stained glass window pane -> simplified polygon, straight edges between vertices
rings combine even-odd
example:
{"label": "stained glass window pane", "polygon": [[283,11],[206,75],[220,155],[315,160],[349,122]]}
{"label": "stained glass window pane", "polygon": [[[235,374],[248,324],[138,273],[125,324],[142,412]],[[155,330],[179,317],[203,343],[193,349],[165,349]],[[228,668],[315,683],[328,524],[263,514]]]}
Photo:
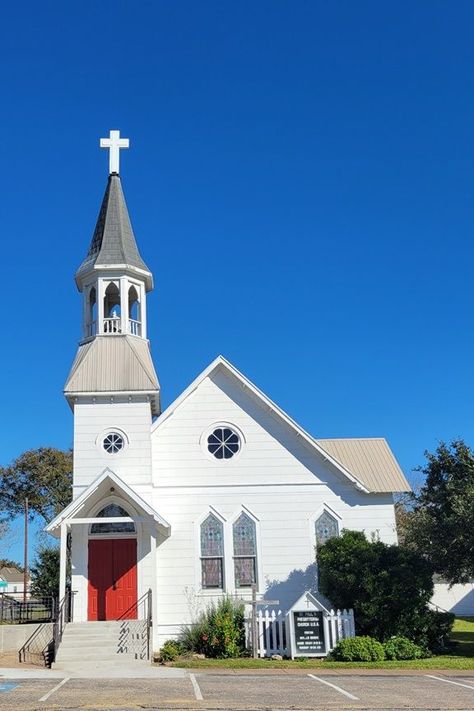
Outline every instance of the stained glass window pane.
{"label": "stained glass window pane", "polygon": [[234,556],[252,556],[256,555],[256,531],[254,521],[247,515],[242,513],[234,524],[233,527],[233,536]]}
{"label": "stained glass window pane", "polygon": [[250,557],[248,558],[243,557],[234,559],[235,573],[235,584],[237,588],[249,587],[256,582],[256,561],[255,557]]}
{"label": "stained glass window pane", "polygon": [[201,556],[205,557],[210,556],[223,556],[223,528],[222,524],[214,515],[210,514],[202,524],[201,527]]}
{"label": "stained glass window pane", "polygon": [[223,588],[223,573],[222,558],[201,558],[202,576],[202,588]]}
{"label": "stained glass window pane", "polygon": [[[103,523],[95,523],[91,525],[91,534],[108,533],[135,533],[135,526],[133,522],[105,522]],[[112,503],[103,508],[96,516],[100,518],[117,517],[129,517],[129,513],[118,504]]]}
{"label": "stained glass window pane", "polygon": [[322,545],[329,539],[339,535],[337,520],[330,514],[326,511],[324,511],[317,520],[315,525],[316,533],[316,542],[318,546]]}

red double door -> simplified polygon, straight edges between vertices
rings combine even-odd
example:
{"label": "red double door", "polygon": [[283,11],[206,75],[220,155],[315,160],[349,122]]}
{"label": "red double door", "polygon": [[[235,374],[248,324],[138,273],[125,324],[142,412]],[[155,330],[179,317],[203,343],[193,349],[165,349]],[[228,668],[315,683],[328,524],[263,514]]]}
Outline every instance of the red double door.
{"label": "red double door", "polygon": [[88,620],[92,621],[105,620],[115,620],[123,616],[127,619],[137,619],[136,605],[137,599],[137,541],[133,539],[95,539],[89,541],[88,558]]}

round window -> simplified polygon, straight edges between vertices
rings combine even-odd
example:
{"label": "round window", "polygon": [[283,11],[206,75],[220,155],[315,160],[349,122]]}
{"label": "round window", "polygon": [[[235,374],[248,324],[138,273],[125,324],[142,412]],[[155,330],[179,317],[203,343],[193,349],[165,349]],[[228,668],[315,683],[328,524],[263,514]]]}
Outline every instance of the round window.
{"label": "round window", "polygon": [[115,432],[111,432],[104,437],[103,442],[103,447],[107,453],[111,454],[115,454],[122,450],[124,446],[124,440],[123,436]]}
{"label": "round window", "polygon": [[208,436],[207,443],[209,452],[218,459],[231,459],[240,449],[240,437],[235,431],[227,427],[218,427]]}

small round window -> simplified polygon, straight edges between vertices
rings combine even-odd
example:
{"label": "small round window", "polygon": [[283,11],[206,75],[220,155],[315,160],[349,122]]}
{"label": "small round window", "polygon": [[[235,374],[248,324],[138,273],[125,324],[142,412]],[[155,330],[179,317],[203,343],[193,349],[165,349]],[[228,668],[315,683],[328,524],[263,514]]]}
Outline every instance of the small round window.
{"label": "small round window", "polygon": [[111,454],[115,454],[119,452],[123,449],[124,445],[124,439],[122,435],[115,432],[111,432],[104,437],[103,442],[103,447],[107,453]]}
{"label": "small round window", "polygon": [[235,431],[227,427],[218,427],[208,436],[207,443],[209,452],[218,459],[231,459],[240,449],[240,437]]}

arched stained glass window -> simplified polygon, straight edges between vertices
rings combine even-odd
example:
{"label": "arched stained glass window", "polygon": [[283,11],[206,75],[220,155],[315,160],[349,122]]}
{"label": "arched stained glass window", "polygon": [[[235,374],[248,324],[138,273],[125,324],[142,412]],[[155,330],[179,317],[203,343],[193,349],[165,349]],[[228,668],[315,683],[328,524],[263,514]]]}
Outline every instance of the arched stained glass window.
{"label": "arched stained glass window", "polygon": [[[136,533],[135,524],[132,522],[105,522],[103,523],[93,523],[91,527],[91,534],[118,533]],[[119,505],[112,502],[96,514],[96,517],[100,518],[123,517],[129,517],[129,513]]]}
{"label": "arched stained glass window", "polygon": [[337,519],[325,510],[318,518],[315,523],[316,541],[317,546],[322,546],[328,540],[331,538],[339,535],[339,528]]}
{"label": "arched stained glass window", "polygon": [[238,518],[233,525],[233,541],[235,584],[237,588],[245,587],[249,587],[256,582],[256,528],[255,523],[251,517],[243,512]]}
{"label": "arched stained glass window", "polygon": [[201,555],[202,588],[223,588],[223,561],[224,553],[223,526],[221,521],[214,514],[210,514],[201,525],[200,533]]}

